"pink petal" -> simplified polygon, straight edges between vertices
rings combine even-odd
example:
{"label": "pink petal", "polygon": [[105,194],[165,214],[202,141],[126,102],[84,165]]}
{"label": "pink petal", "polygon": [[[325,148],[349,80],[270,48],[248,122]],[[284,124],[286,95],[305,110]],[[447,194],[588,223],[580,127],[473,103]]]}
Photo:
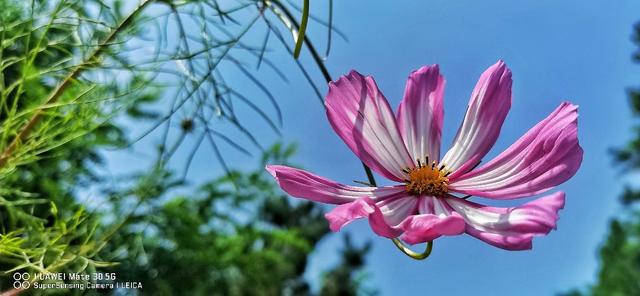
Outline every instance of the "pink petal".
{"label": "pink petal", "polygon": [[416,213],[419,199],[414,196],[410,195],[409,196],[406,192],[402,194],[398,194],[398,198],[387,198],[380,201],[376,201],[376,206],[379,207],[382,213],[387,224],[394,226],[401,224],[407,217]]}
{"label": "pink petal", "polygon": [[380,174],[394,181],[401,181],[405,178],[402,169],[413,167],[413,163],[409,155],[396,125],[393,114],[386,99],[380,91],[372,77],[364,77],[357,72],[353,71],[347,75],[329,84],[329,92],[325,101],[327,116],[332,127],[354,153],[368,166]]}
{"label": "pink petal", "polygon": [[402,224],[405,232],[401,237],[402,240],[410,244],[416,244],[434,240],[443,235],[458,235],[464,233],[465,227],[465,222],[461,215],[451,209],[449,205],[440,198],[427,196],[421,198],[419,209],[420,215],[409,216]]}
{"label": "pink petal", "polygon": [[504,62],[500,61],[487,69],[481,76],[475,88],[472,93],[470,102],[463,121],[453,142],[452,146],[441,161],[449,170],[465,172],[477,165],[494,144],[499,134],[502,125],[511,105],[511,87],[512,83],[511,72]]}
{"label": "pink petal", "polygon": [[[445,202],[438,198],[430,197],[418,197],[399,194],[393,197],[377,202],[365,196],[350,203],[339,205],[324,216],[330,223],[331,231],[338,231],[347,224],[357,219],[368,218],[372,230],[377,234],[384,237],[393,238],[401,235],[401,239],[410,244],[414,244],[431,241],[443,235],[458,235],[465,232],[465,222],[461,215],[456,212]],[[415,215],[418,209],[430,208],[425,213],[421,209],[419,215]],[[427,201],[431,203],[432,207],[424,206]]]}
{"label": "pink petal", "polygon": [[425,66],[411,73],[408,79],[405,90],[404,97],[399,107],[396,120],[403,139],[410,154],[415,161],[417,159],[424,160],[427,156],[432,160],[438,161],[440,157],[440,143],[443,118],[444,114],[443,109],[443,101],[445,82],[444,78],[439,73],[439,68],[437,64],[430,66]]}
{"label": "pink petal", "polygon": [[564,207],[565,195],[562,191],[529,202],[519,207],[503,208],[485,206],[458,198],[452,197],[446,199],[447,203],[464,218],[467,224],[466,229],[467,233],[491,245],[508,250],[521,250],[532,249],[532,237],[545,235],[555,228],[558,217],[558,211]]}
{"label": "pink petal", "polygon": [[281,188],[291,196],[307,199],[312,201],[333,204],[342,204],[352,202],[357,199],[363,197],[368,197],[374,200],[382,200],[405,192],[404,186],[376,187],[359,187],[343,185],[303,170],[285,166],[277,165],[267,165],[266,169],[276,180]]}
{"label": "pink petal", "polygon": [[548,190],[564,182],[574,175],[580,166],[583,155],[583,151],[579,144],[577,136],[577,106],[564,102],[546,118],[540,122],[506,150],[495,158],[480,168],[459,176],[451,176],[449,190],[466,194],[499,199],[509,199],[538,194]]}
{"label": "pink petal", "polygon": [[399,196],[393,199],[397,202],[381,206],[368,197],[362,197],[350,203],[339,205],[324,216],[330,222],[330,229],[333,231],[338,231],[347,224],[359,218],[368,218],[372,230],[377,234],[384,237],[394,238],[400,235],[403,231],[401,226],[393,221],[403,221],[408,215],[412,214],[416,207],[416,198],[412,196]]}

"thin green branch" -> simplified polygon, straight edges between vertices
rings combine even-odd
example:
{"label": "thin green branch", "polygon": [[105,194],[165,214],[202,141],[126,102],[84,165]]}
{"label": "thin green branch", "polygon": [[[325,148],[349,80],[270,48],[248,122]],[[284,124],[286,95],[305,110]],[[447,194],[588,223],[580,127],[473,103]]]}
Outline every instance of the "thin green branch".
{"label": "thin green branch", "polygon": [[[97,57],[101,55],[115,38],[130,25],[137,15],[149,4],[154,0],[144,0],[112,31],[105,39],[89,56],[69,73],[58,85],[43,104],[48,105],[54,103],[61,97],[64,92],[71,84],[75,80],[87,69],[91,67]],[[43,115],[43,111],[37,111],[25,125],[20,130],[20,131],[12,141],[4,150],[0,156],[0,167],[5,166],[13,151],[26,139],[41,120]]]}
{"label": "thin green branch", "polygon": [[[299,31],[299,26],[295,20],[292,13],[288,9],[288,8],[279,1],[275,0],[276,1],[265,1],[265,4],[273,11],[275,15],[279,17],[288,28],[293,31]],[[318,52],[309,38],[305,34],[304,39],[304,43],[311,54],[314,61],[318,67],[322,74],[324,78],[327,82],[331,82],[332,80],[330,73],[324,65],[323,60],[321,56]]]}
{"label": "thin green branch", "polygon": [[298,36],[294,50],[294,58],[298,60],[300,53],[302,46],[302,44],[304,41],[306,29],[309,17],[309,0],[304,0],[304,2],[302,16],[298,32]]}

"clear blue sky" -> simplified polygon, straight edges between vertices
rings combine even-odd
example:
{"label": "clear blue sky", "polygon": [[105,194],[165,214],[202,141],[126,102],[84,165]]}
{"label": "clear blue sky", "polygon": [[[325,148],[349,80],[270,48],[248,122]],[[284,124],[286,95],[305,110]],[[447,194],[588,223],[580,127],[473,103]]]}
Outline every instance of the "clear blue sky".
{"label": "clear blue sky", "polygon": [[[374,1],[334,1],[336,25],[349,36],[348,44],[335,36],[332,50],[326,64],[335,78],[353,69],[373,75],[394,108],[398,105],[409,72],[426,64],[439,64],[446,79],[443,151],[447,148],[460,123],[471,91],[481,72],[500,58],[513,70],[513,105],[499,140],[489,156],[496,155],[549,113],[564,99],[580,105],[579,138],[585,153],[582,166],[575,177],[557,189],[567,192],[566,207],[561,212],[557,230],[545,237],[535,239],[533,251],[510,252],[495,248],[467,236],[441,238],[436,241],[432,255],[427,261],[414,261],[397,251],[389,240],[374,235],[365,220],[345,227],[358,241],[373,240],[374,248],[368,257],[369,284],[385,295],[548,295],[585,285],[594,279],[597,268],[596,251],[606,232],[608,220],[619,210],[617,199],[624,181],[613,166],[607,149],[623,144],[631,135],[631,116],[627,104],[625,88],[640,84],[640,67],[631,63],[630,56],[634,47],[630,40],[633,22],[640,21],[640,2],[633,0],[607,1],[552,1],[435,0],[431,1]],[[294,160],[311,171],[344,183],[365,179],[359,161],[332,131],[321,106],[306,83],[290,74],[291,83],[286,84],[276,79],[271,71],[261,70],[261,80],[270,86],[284,110],[283,141],[298,143],[300,149]],[[338,261],[341,237],[334,235],[320,243],[313,256],[307,273],[317,279],[318,273]],[[221,173],[209,149],[202,149],[189,176],[197,180],[204,180]],[[299,73],[275,42],[271,42],[272,56],[288,73]],[[230,152],[227,157],[235,168],[254,168],[256,161]],[[252,122],[263,144],[279,139],[261,123]],[[310,23],[310,36],[316,40],[324,40],[326,30],[314,23]],[[112,154],[110,159],[113,164],[137,157]],[[326,10],[321,1],[315,1],[312,10],[322,15]],[[246,92],[258,94],[254,88],[236,75],[239,83],[246,83]],[[251,36],[248,41],[260,42],[263,30]],[[303,50],[302,61],[311,65],[308,53]],[[326,92],[321,76],[314,71],[314,76]],[[527,201],[497,203],[507,206]],[[316,44],[323,49],[324,41]],[[244,118],[251,124],[251,116]]]}

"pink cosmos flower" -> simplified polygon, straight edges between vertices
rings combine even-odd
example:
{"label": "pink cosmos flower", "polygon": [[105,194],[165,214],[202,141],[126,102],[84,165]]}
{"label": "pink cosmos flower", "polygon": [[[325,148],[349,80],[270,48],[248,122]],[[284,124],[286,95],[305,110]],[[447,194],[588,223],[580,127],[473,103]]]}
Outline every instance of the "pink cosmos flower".
{"label": "pink cosmos flower", "polygon": [[382,187],[360,187],[344,185],[300,169],[278,165],[269,165],[265,168],[273,175],[282,189],[292,196],[318,202],[339,205],[325,215],[332,231],[338,231],[346,224],[358,218],[367,218],[374,232],[382,237],[399,238],[410,244],[431,241],[443,235],[451,236],[466,233],[491,245],[508,250],[531,249],[533,237],[547,234],[556,227],[558,211],[564,207],[565,193],[556,192],[516,207],[503,208],[487,206],[466,200],[470,195],[499,200],[514,199],[536,195],[547,191],[564,182],[574,175],[581,164],[583,153],[577,138],[577,106],[567,102],[563,103],[498,156],[476,168],[495,143],[511,104],[511,71],[500,60],[484,72],[473,90],[466,114],[450,149],[441,157],[440,146],[443,117],[443,98],[445,82],[437,65],[425,66],[410,74],[403,99],[395,116],[388,103],[371,76],[364,76],[354,71],[330,84],[325,104],[329,123],[351,150],[370,168],[386,178],[402,184]]}

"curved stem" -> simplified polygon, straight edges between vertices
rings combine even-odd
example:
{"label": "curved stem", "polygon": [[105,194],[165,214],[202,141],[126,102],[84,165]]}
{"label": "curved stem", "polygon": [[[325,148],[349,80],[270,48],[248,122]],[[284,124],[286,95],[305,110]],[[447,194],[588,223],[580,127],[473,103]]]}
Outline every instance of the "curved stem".
{"label": "curved stem", "polygon": [[408,248],[400,239],[394,238],[392,240],[396,247],[406,255],[416,260],[423,260],[427,258],[431,253],[433,245],[433,241],[428,241],[426,247],[425,251],[422,253],[418,253]]}

